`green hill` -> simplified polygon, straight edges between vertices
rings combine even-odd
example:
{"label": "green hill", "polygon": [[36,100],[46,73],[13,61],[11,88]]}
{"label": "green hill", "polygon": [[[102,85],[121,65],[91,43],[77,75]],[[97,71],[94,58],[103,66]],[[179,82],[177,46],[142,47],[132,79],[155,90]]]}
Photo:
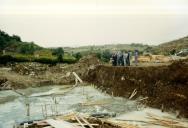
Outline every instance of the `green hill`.
{"label": "green hill", "polygon": [[151,46],[147,45],[139,44],[135,43],[131,43],[133,44],[111,44],[101,45],[85,46],[78,47],[74,48],[70,47],[66,47],[63,49],[67,52],[69,52],[76,53],[74,52],[87,53],[100,51],[102,52],[106,50],[108,50],[112,52],[113,51],[133,51],[137,49],[138,50],[142,52],[143,51],[149,47]]}
{"label": "green hill", "polygon": [[39,46],[32,42],[23,42],[19,36],[15,35],[13,35],[11,36],[3,31],[0,30],[0,51],[6,50],[8,52],[12,52],[26,54],[32,54],[36,51],[41,49],[43,48]]}
{"label": "green hill", "polygon": [[64,50],[61,48],[53,48],[55,49],[44,48],[39,46],[33,42],[23,42],[19,36],[15,35],[10,36],[10,35],[5,32],[0,30],[0,64],[5,64],[9,62],[37,62],[50,64],[61,63],[74,63],[78,60],[75,57],[68,53],[64,53]]}
{"label": "green hill", "polygon": [[168,42],[164,43],[152,48],[151,51],[154,53],[159,54],[163,54],[168,55],[172,52],[178,52],[183,49],[188,49],[188,36],[183,38],[182,38]]}

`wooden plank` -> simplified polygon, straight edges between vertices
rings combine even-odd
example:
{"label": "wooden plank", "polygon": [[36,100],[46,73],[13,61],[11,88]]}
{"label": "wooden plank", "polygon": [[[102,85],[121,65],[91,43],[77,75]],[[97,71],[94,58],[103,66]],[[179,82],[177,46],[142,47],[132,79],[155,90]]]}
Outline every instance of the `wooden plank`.
{"label": "wooden plank", "polygon": [[80,83],[84,83],[83,82],[79,76],[74,72],[73,73],[73,74]]}
{"label": "wooden plank", "polygon": [[76,115],[75,118],[82,127],[83,128],[85,128],[83,124]]}
{"label": "wooden plank", "polygon": [[94,128],[88,121],[81,116],[78,116],[86,123],[86,125],[87,123],[90,128]]}
{"label": "wooden plank", "polygon": [[[93,126],[99,126],[99,124],[90,124]],[[81,126],[81,124],[77,123],[73,123],[76,125]],[[85,126],[87,126],[89,125],[85,123],[81,123]]]}
{"label": "wooden plank", "polygon": [[56,128],[80,128],[80,127],[65,121],[61,120],[62,121],[51,119],[47,119],[49,120],[44,120],[53,127]]}
{"label": "wooden plank", "polygon": [[134,89],[134,90],[129,98],[130,99],[132,99],[137,93],[136,89]]}
{"label": "wooden plank", "polygon": [[45,128],[54,128],[51,126],[45,126],[47,127],[42,127]]}

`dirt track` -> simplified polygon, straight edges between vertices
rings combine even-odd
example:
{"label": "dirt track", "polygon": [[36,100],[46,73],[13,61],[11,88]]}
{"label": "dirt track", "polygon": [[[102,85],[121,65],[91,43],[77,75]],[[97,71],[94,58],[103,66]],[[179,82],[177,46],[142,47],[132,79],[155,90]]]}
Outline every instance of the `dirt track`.
{"label": "dirt track", "polygon": [[141,96],[146,97],[150,97],[145,102],[148,106],[159,108],[163,108],[168,111],[174,111],[178,110],[182,116],[188,117],[188,63],[188,59],[183,61],[175,62],[167,67],[167,65],[161,66],[138,67],[117,67],[105,66],[101,65],[92,70],[90,70],[88,76],[84,79],[91,83],[95,84],[101,89],[107,91],[107,93],[112,94],[112,91],[115,96],[120,96],[129,97],[135,88],[138,92],[134,98]]}

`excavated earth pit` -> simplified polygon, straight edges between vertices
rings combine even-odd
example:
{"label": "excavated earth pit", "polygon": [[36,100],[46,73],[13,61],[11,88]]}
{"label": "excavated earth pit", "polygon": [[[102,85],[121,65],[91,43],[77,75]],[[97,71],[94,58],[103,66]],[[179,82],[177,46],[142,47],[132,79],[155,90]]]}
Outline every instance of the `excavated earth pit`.
{"label": "excavated earth pit", "polygon": [[128,98],[132,94],[134,90],[137,91],[136,95],[131,99],[136,99],[140,97],[147,98],[141,102],[151,107],[162,109],[162,111],[168,111],[176,113],[178,117],[181,116],[188,117],[188,64],[188,60],[184,60],[175,62],[170,65],[158,66],[136,67],[116,67],[100,65],[95,67],[95,69],[90,70],[87,77],[85,77],[85,81],[95,84],[99,88],[104,91],[112,95],[116,96],[120,96]]}
{"label": "excavated earth pit", "polygon": [[[181,128],[186,128],[188,120],[183,118],[177,119],[175,113],[160,112],[162,110],[150,108],[143,105],[137,100],[130,100],[126,98],[120,97],[113,97],[105,93],[100,90],[95,88],[95,86],[80,86],[72,88],[69,84],[70,86],[50,86],[35,88],[20,89],[15,92],[9,90],[7,91],[1,91],[0,94],[1,95],[0,100],[6,99],[6,102],[0,104],[0,127],[5,128],[11,128],[15,123],[20,124],[27,121],[31,122],[34,120],[45,120],[45,118],[49,119],[53,119],[57,118],[62,115],[77,114],[93,116],[98,118],[88,118],[87,120],[91,123],[98,124],[99,126],[93,128],[142,128],[153,127],[160,128],[164,125],[170,127],[176,127],[173,125],[181,126]],[[28,102],[30,105],[30,116],[27,116],[27,106]],[[100,114],[105,115],[105,118],[100,119],[101,115]],[[165,121],[165,124],[161,124],[161,121]],[[10,99],[9,96],[14,97],[14,99]],[[150,115],[154,116],[152,120]],[[156,121],[154,126],[153,121]],[[46,106],[46,112],[44,111]],[[15,127],[18,128],[23,128],[21,127]],[[62,121],[58,119],[57,121]],[[38,128],[37,126],[33,128]],[[41,126],[38,127],[41,128]]]}
{"label": "excavated earth pit", "polygon": [[[99,90],[98,90],[91,86],[81,86],[73,88],[69,85],[70,86],[50,86],[34,88],[21,89],[17,90],[20,94],[9,90],[0,92],[0,102],[1,100],[4,102],[0,103],[0,128],[11,128],[15,122],[20,122],[24,121],[37,120],[54,117],[54,115],[62,115],[70,113],[82,113],[92,115],[90,114],[106,113],[113,117],[113,116],[122,114],[126,112],[135,111],[137,110],[137,105],[136,101],[132,101],[124,98],[116,97],[111,97],[110,95],[103,93]],[[27,104],[30,104],[30,116],[27,116]],[[14,99],[10,99],[10,97],[14,97]]]}
{"label": "excavated earth pit", "polygon": [[[91,122],[100,124],[100,128],[112,128],[125,127],[125,124],[128,122],[132,125],[140,126],[140,123],[147,122],[151,115],[158,118],[157,120],[163,120],[164,116],[169,118],[167,119],[183,122],[182,126],[187,126],[187,119],[181,117],[188,117],[188,70],[188,60],[184,60],[182,61],[175,62],[170,65],[135,67],[116,67],[100,65],[91,68],[84,74],[77,73],[90,84],[85,84],[87,85],[94,84],[94,87],[88,86],[72,88],[72,86],[50,86],[34,88],[30,88],[17,90],[20,94],[14,92],[10,90],[0,92],[0,127],[7,128],[12,127],[15,122],[20,122],[30,120],[44,119],[44,113],[42,108],[47,107],[48,115],[54,116],[54,114],[62,115],[69,113],[82,113],[86,114],[107,113],[112,116],[106,121],[102,121],[97,119],[91,120],[87,119]],[[28,102],[30,105],[30,117],[28,118],[26,110]],[[136,92],[134,96],[130,99],[129,98],[133,92]],[[56,110],[53,109],[54,104],[58,104]],[[177,120],[176,116],[182,118]],[[154,126],[145,126],[149,128]],[[116,117],[113,117],[115,113]],[[118,123],[122,121],[122,124]]]}
{"label": "excavated earth pit", "polygon": [[[58,127],[60,127],[64,121],[68,121],[70,123],[79,123],[74,119],[76,114],[76,116],[81,116],[88,120],[92,124],[99,124],[93,128],[145,128],[152,127],[157,128],[176,127],[186,128],[188,126],[187,119],[181,118],[182,119],[177,119],[175,114],[172,113],[162,112],[158,109],[155,109],[144,106],[137,100],[130,100],[126,98],[120,97],[113,97],[95,88],[95,86],[80,86],[72,88],[65,86],[50,86],[48,87],[32,88],[16,90],[28,97],[27,99],[22,96],[20,96],[16,93],[8,91],[2,92],[1,93],[4,97],[13,95],[18,97],[13,101],[11,100],[4,104],[0,104],[0,110],[4,110],[0,112],[0,127],[5,128],[10,128],[15,124],[22,124],[27,121],[32,122],[34,119],[34,122],[41,121],[49,121]],[[26,104],[30,102],[30,117],[26,116]],[[45,120],[43,109],[46,104],[48,118]],[[28,128],[41,128],[44,126],[38,125],[39,126],[34,125],[33,127],[32,125]],[[55,112],[53,108],[56,106],[57,111]],[[166,122],[161,124],[161,121]],[[22,128],[23,124],[21,127],[15,127],[18,128]],[[54,101],[58,103],[56,105]],[[89,128],[87,125],[85,128]],[[53,114],[57,114],[56,116]],[[6,94],[9,93],[9,95]]]}

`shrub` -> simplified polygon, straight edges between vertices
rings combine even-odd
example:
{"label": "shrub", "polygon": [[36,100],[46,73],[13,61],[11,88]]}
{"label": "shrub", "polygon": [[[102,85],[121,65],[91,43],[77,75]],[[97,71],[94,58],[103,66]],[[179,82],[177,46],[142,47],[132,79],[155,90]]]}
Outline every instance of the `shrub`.
{"label": "shrub", "polygon": [[60,53],[57,58],[57,61],[60,62],[58,63],[63,62],[63,57]]}
{"label": "shrub", "polygon": [[16,57],[12,57],[14,58],[14,62],[32,62],[32,59],[28,57],[20,56],[14,56]]}
{"label": "shrub", "polygon": [[63,61],[63,63],[72,64],[77,62],[77,60],[76,59],[68,58],[64,58]]}
{"label": "shrub", "polygon": [[72,55],[78,60],[81,58],[82,58],[82,56],[80,52],[78,52]]}
{"label": "shrub", "polygon": [[36,58],[35,57],[34,62],[37,62],[45,64],[52,64],[53,65],[57,63],[57,60],[56,59],[46,58]]}
{"label": "shrub", "polygon": [[[77,59],[71,56],[64,56],[66,57],[62,60],[59,59],[61,58],[51,57],[44,57],[34,58],[36,57],[29,55],[25,55],[20,54],[12,56],[10,55],[0,55],[0,64],[4,64],[18,62],[36,62],[45,64],[49,64],[54,65],[58,63],[64,63],[71,64],[77,62]],[[61,57],[62,59],[62,56]]]}
{"label": "shrub", "polygon": [[1,54],[0,59],[0,64],[6,64],[10,62],[14,62],[14,58],[12,56],[8,55],[4,55],[2,56]]}

